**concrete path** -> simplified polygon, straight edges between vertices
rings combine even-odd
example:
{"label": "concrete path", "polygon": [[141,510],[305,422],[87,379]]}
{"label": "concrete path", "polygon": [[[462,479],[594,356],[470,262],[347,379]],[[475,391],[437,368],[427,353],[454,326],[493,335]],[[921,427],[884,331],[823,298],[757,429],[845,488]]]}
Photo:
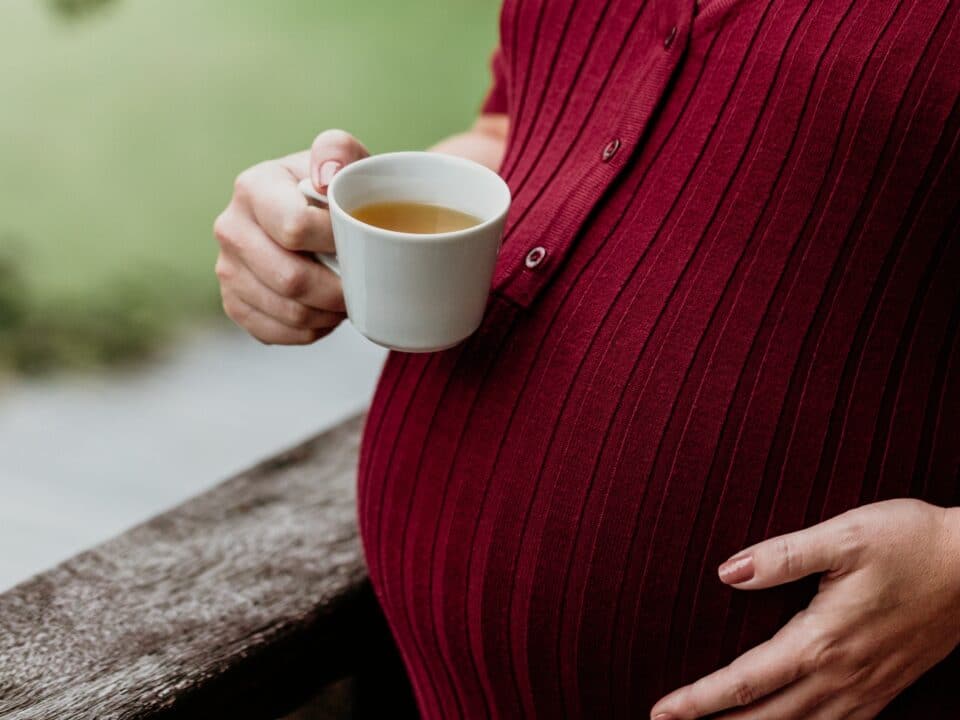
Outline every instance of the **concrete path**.
{"label": "concrete path", "polygon": [[312,348],[266,348],[236,330],[197,336],[167,360],[135,372],[103,374],[0,387],[0,591],[194,494],[258,460],[367,406],[385,353],[345,325]]}

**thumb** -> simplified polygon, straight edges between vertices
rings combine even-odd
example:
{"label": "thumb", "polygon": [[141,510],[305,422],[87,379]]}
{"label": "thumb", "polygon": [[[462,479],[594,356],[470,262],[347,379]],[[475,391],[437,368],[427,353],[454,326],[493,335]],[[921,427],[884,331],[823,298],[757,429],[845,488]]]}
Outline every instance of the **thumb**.
{"label": "thumb", "polygon": [[803,530],[769,539],[740,552],[722,564],[718,571],[721,581],[738,589],[762,589],[798,580],[811,574],[844,570],[851,561],[852,550],[858,544],[852,541],[858,532],[855,524],[842,515]]}
{"label": "thumb", "polygon": [[369,156],[368,150],[354,137],[343,130],[331,129],[320,133],[313,142],[311,150],[310,167],[310,176],[314,186],[318,192],[324,192],[336,173],[344,166],[352,162]]}

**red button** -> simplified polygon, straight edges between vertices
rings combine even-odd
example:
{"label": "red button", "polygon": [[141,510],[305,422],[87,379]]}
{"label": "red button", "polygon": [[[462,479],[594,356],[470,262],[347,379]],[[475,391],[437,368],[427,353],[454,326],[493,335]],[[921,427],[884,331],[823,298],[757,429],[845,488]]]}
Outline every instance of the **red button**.
{"label": "red button", "polygon": [[604,162],[608,162],[617,153],[621,146],[621,141],[618,139],[612,139],[605,147],[602,154],[602,158]]}
{"label": "red button", "polygon": [[526,267],[532,269],[538,266],[542,262],[546,255],[546,251],[545,248],[538,246],[529,251],[525,259],[525,263]]}
{"label": "red button", "polygon": [[676,37],[678,31],[677,26],[673,26],[669,31],[664,40],[664,48],[669,49],[672,45]]}

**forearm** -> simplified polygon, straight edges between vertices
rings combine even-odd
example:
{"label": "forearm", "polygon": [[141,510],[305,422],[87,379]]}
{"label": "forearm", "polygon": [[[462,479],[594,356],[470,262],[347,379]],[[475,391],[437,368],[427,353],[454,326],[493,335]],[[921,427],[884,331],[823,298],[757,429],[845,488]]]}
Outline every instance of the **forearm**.
{"label": "forearm", "polygon": [[960,618],[960,506],[952,506],[944,509],[944,526],[945,534],[943,559],[950,567],[951,571],[949,576],[955,578],[954,587],[956,602],[957,617]]}
{"label": "forearm", "polygon": [[469,131],[449,137],[435,145],[429,150],[463,157],[475,161],[495,171],[499,171],[504,155],[509,124],[507,116],[487,114],[481,116]]}
{"label": "forearm", "polygon": [[[484,114],[479,117],[472,128],[465,132],[448,137],[430,148],[430,151],[444,153],[466,158],[479,163],[495,171],[499,170],[504,156],[509,128],[509,118],[503,114]],[[321,167],[330,157],[329,148],[319,151],[315,144],[314,149],[291,154],[278,161],[296,180],[311,175],[318,187],[326,183],[321,177]],[[342,131],[327,131],[327,133],[342,133]]]}

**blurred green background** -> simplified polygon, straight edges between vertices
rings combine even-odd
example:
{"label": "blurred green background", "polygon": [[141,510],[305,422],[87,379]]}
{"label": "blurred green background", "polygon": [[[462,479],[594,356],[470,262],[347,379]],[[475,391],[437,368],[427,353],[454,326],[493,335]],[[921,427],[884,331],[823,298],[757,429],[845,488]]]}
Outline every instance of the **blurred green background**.
{"label": "blurred green background", "polygon": [[102,0],[7,0],[0,11],[0,373],[33,372],[135,361],[170,343],[179,327],[221,320],[213,267],[212,220],[228,200],[234,176],[249,164],[307,147],[318,130],[339,126],[356,134],[373,152],[422,147],[471,123],[488,82],[487,62],[495,41],[498,0]]}

